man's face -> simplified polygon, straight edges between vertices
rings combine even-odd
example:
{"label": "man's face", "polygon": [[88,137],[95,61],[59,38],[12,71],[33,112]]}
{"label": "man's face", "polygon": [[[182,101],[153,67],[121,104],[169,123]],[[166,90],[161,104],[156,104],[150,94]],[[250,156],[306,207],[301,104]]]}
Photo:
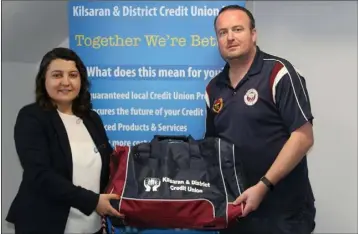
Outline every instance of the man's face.
{"label": "man's face", "polygon": [[255,46],[256,38],[256,30],[254,29],[251,30],[250,23],[250,19],[246,13],[241,10],[236,10],[234,9],[225,11],[218,16],[216,23],[216,33],[218,41],[219,50],[223,58],[228,61],[229,60],[237,59],[245,55]]}

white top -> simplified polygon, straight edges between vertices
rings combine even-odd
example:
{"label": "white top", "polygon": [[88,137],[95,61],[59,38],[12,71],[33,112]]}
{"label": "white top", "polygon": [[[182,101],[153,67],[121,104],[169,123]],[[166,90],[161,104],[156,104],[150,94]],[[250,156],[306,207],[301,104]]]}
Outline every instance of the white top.
{"label": "white top", "polygon": [[[79,186],[99,194],[100,186],[100,178],[102,163],[100,155],[87,129],[80,118],[74,115],[65,114],[58,111],[61,118],[65,126],[69,140],[72,154],[73,168],[73,185]],[[79,233],[94,233],[100,230],[101,226],[101,217],[94,211],[91,215],[87,216],[75,208],[71,207],[65,230],[65,233],[72,233],[70,234]]]}

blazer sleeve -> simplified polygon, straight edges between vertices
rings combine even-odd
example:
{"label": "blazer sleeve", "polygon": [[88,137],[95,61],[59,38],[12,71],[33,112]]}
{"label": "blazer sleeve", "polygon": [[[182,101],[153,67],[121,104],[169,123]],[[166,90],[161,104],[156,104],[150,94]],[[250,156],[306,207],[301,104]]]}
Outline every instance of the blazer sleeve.
{"label": "blazer sleeve", "polygon": [[21,109],[17,118],[14,131],[15,145],[21,164],[24,170],[24,179],[37,191],[46,195],[49,199],[69,205],[79,210],[86,215],[90,215],[95,209],[99,199],[99,195],[91,191],[75,185],[53,170],[50,165],[50,149],[48,140],[44,126],[41,121],[40,115],[25,109]]}

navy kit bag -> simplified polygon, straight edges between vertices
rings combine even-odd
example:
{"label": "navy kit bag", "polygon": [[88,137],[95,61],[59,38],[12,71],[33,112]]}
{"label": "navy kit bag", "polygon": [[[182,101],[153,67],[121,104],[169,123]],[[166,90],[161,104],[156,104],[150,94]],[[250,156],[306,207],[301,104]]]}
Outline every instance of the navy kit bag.
{"label": "navy kit bag", "polygon": [[139,144],[131,147],[125,146],[117,146],[111,158],[110,169],[110,181],[106,193],[116,193],[122,197],[118,200],[111,201],[112,206],[125,216],[124,220],[112,217],[105,217],[105,224],[109,233],[119,233],[129,227],[134,227],[142,233],[160,233],[158,229],[166,229],[165,233],[170,233],[177,229],[190,229],[180,232],[192,233],[196,230],[207,233],[214,232],[229,227],[242,214],[243,206],[233,206],[232,202],[246,189],[244,171],[241,162],[236,154],[234,145],[219,138],[207,138],[195,141],[191,136],[163,136],[155,135],[151,142]]}

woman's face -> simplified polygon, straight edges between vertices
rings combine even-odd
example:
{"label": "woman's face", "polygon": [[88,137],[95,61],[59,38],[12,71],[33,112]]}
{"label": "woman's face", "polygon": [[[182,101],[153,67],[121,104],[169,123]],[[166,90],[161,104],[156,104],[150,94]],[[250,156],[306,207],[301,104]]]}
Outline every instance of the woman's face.
{"label": "woman's face", "polygon": [[52,100],[54,102],[58,105],[68,105],[72,104],[72,102],[78,95],[80,91],[81,85],[81,79],[80,74],[78,70],[74,61],[65,60],[61,59],[54,59],[49,65],[45,77],[45,84],[46,90],[49,96]]}

